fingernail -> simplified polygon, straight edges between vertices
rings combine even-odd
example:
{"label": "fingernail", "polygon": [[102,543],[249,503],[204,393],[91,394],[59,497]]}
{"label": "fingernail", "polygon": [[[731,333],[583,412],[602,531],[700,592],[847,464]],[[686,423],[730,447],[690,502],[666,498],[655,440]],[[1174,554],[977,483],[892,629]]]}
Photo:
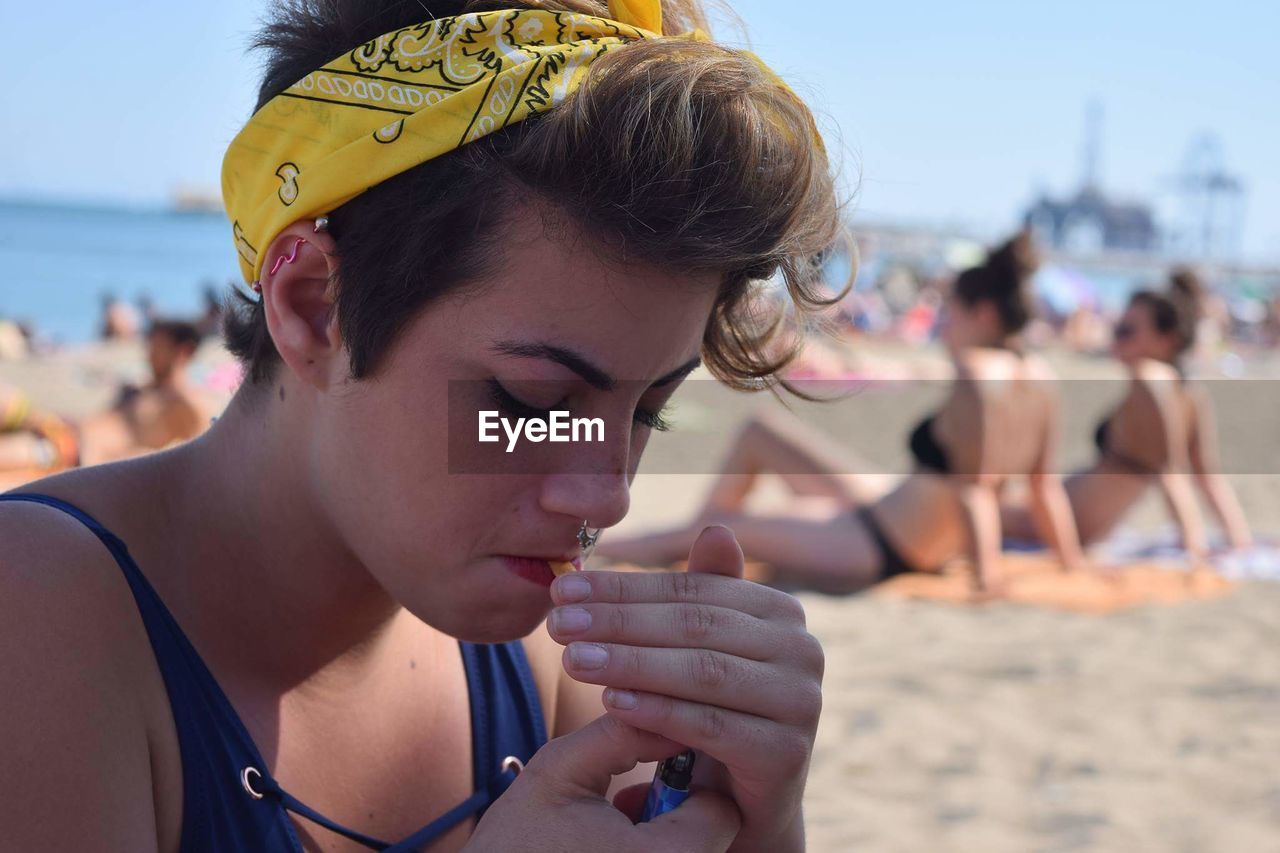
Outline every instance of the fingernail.
{"label": "fingernail", "polygon": [[565,574],[555,580],[555,589],[560,599],[564,601],[575,602],[586,600],[590,595],[591,589],[590,582],[582,576],[574,574]]}
{"label": "fingernail", "polygon": [[562,633],[578,633],[584,631],[590,627],[592,620],[590,612],[584,608],[576,606],[567,606],[554,609],[551,613],[551,624],[554,631]]}
{"label": "fingernail", "polygon": [[570,659],[573,665],[577,668],[585,670],[601,669],[607,664],[609,655],[607,649],[602,645],[590,643],[572,643],[569,647]]}
{"label": "fingernail", "polygon": [[605,702],[612,707],[622,710],[634,710],[638,705],[638,698],[635,693],[624,690],[619,690],[612,688],[605,689]]}

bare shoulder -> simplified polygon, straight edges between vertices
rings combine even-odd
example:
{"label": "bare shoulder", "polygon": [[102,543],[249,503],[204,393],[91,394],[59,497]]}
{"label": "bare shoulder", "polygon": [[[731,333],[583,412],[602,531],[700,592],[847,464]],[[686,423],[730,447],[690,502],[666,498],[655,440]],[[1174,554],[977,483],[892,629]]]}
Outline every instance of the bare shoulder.
{"label": "bare shoulder", "polygon": [[1180,381],[1180,376],[1174,367],[1166,363],[1151,359],[1144,359],[1134,364],[1132,368],[1132,374],[1135,382],[1153,391],[1172,386]]}
{"label": "bare shoulder", "polygon": [[0,731],[4,732],[5,773],[0,775],[0,824],[12,849],[55,849],[154,850],[156,845],[147,724],[138,656],[149,648],[130,593],[110,555],[90,530],[63,512],[33,503],[0,501],[0,636]]}
{"label": "bare shoulder", "polygon": [[1037,382],[1056,383],[1058,377],[1046,360],[1038,355],[1021,356],[1004,350],[976,349],[959,356],[957,377],[960,382],[973,385],[975,392],[983,396],[1003,395],[1015,384],[1029,380]]}
{"label": "bare shoulder", "polygon": [[1172,366],[1153,360],[1144,360],[1134,365],[1131,369],[1132,382],[1124,406],[1136,414],[1152,416],[1166,416],[1181,395],[1183,383],[1177,372]]}
{"label": "bare shoulder", "polygon": [[956,357],[957,379],[983,381],[1011,378],[1016,374],[1020,361],[1017,356],[1006,351],[993,348],[973,347],[962,352]]}
{"label": "bare shoulder", "polygon": [[1032,354],[1026,356],[1023,360],[1023,374],[1025,378],[1040,381],[1055,382],[1058,378],[1056,373],[1046,359],[1038,355]]}

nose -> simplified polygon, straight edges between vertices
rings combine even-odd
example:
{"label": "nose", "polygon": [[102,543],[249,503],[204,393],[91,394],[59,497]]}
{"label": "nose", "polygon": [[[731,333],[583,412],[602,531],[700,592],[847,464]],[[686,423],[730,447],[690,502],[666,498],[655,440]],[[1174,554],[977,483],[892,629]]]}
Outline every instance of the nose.
{"label": "nose", "polygon": [[566,516],[585,522],[589,527],[602,528],[614,526],[626,516],[630,505],[629,480],[625,453],[619,458],[612,455],[589,464],[583,464],[585,460],[579,460],[571,470],[549,474],[544,478],[540,495],[540,507],[549,514]]}

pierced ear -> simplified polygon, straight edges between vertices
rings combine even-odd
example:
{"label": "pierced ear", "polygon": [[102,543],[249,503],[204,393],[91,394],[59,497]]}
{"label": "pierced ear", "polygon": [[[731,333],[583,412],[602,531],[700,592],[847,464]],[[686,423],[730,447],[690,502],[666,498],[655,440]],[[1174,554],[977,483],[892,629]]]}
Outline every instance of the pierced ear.
{"label": "pierced ear", "polygon": [[268,330],[283,361],[300,380],[321,390],[345,379],[349,372],[349,363],[342,342],[334,309],[334,291],[332,284],[338,268],[334,242],[329,233],[315,230],[312,220],[302,220],[291,225],[273,239],[264,257],[260,286]]}

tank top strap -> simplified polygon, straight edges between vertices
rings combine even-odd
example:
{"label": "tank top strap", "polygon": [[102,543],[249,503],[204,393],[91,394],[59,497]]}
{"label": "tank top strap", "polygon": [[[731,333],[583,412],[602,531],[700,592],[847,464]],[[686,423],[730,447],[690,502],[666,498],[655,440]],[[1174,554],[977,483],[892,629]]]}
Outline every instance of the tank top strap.
{"label": "tank top strap", "polygon": [[183,788],[183,821],[179,848],[185,851],[243,853],[263,849],[301,851],[301,844],[282,811],[273,806],[263,810],[260,796],[255,803],[247,781],[250,771],[269,779],[267,765],[233,706],[158,594],[137,565],[122,540],[85,511],[60,498],[34,493],[11,493],[0,495],[0,501],[26,502],[48,506],[76,519],[94,534],[109,551],[129,585],[166,688],[181,755]]}
{"label": "tank top strap", "polygon": [[460,643],[467,677],[473,738],[473,777],[478,788],[510,755],[525,763],[547,739],[545,726],[534,681],[521,642],[515,641],[501,644]]}
{"label": "tank top strap", "polygon": [[[401,842],[388,843],[341,826],[295,799],[276,782],[239,716],[155,590],[130,555],[124,542],[83,510],[61,499],[37,493],[0,493],[0,502],[23,502],[49,506],[77,519],[103,543],[125,576],[143,620],[168,692],[182,756],[184,792],[184,812],[181,849],[199,851],[301,850],[301,844],[283,813],[287,810],[369,847],[399,853],[418,850],[472,815],[481,816],[547,739],[539,696],[521,641],[480,645],[459,641],[468,687],[472,736],[474,794]],[[252,806],[265,800],[277,808],[260,811]]]}
{"label": "tank top strap", "polygon": [[46,506],[60,511],[78,521],[95,535],[108,550],[126,578],[141,610],[145,598],[147,603],[158,602],[158,596],[135,564],[122,540],[87,513],[66,501],[48,495],[36,493],[0,493],[0,502],[24,502]]}
{"label": "tank top strap", "polygon": [[[55,508],[78,520],[93,533],[109,551],[125,577],[143,621],[160,669],[173,700],[175,691],[187,697],[192,686],[197,688],[207,708],[216,714],[221,729],[230,733],[243,749],[257,758],[257,749],[240,719],[200,656],[132,557],[123,541],[86,512],[66,501],[42,494],[18,493],[0,495],[0,500],[25,501]],[[175,717],[182,718],[181,707],[174,707]]]}

